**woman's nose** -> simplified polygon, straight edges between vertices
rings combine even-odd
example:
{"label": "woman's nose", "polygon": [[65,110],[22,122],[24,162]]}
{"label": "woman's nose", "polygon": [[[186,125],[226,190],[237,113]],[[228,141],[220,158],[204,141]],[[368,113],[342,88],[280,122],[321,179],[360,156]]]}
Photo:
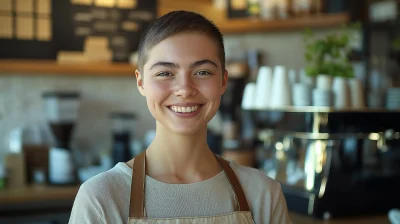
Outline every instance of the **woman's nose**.
{"label": "woman's nose", "polygon": [[190,76],[186,76],[182,77],[182,76],[177,79],[177,85],[175,89],[175,95],[181,97],[186,98],[191,97],[196,95],[197,93],[196,87],[191,77]]}

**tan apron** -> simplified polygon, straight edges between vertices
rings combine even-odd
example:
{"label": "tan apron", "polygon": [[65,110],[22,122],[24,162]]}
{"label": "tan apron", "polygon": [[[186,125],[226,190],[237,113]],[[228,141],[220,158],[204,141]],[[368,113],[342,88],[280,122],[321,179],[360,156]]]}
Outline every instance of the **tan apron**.
{"label": "tan apron", "polygon": [[133,166],[132,176],[131,193],[129,215],[128,224],[140,224],[144,223],[157,224],[185,224],[189,223],[200,224],[206,223],[231,224],[237,223],[244,224],[254,224],[254,222],[250,210],[243,191],[239,182],[234,172],[227,161],[217,156],[217,158],[223,169],[233,189],[236,201],[238,205],[238,211],[226,214],[212,216],[190,217],[164,218],[146,218],[144,209],[145,173],[145,151],[135,158]]}

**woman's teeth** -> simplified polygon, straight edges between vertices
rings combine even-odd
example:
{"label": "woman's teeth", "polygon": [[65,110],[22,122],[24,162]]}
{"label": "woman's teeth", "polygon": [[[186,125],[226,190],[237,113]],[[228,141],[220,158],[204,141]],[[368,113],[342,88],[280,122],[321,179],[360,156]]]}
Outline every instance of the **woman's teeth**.
{"label": "woman's teeth", "polygon": [[184,113],[188,113],[196,111],[199,107],[199,106],[183,107],[173,106],[169,107],[175,112]]}

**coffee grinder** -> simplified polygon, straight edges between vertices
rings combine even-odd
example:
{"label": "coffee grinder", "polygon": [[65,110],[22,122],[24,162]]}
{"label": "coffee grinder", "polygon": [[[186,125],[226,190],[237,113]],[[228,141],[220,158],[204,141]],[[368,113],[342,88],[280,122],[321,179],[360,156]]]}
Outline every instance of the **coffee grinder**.
{"label": "coffee grinder", "polygon": [[45,117],[49,123],[52,132],[54,137],[54,143],[49,152],[49,163],[48,178],[50,184],[59,185],[64,185],[73,184],[77,182],[76,173],[72,156],[71,147],[70,143],[72,134],[78,117],[78,112],[80,101],[80,94],[77,92],[61,92],[57,91],[55,92],[46,92],[42,95],[44,106],[44,111]]}

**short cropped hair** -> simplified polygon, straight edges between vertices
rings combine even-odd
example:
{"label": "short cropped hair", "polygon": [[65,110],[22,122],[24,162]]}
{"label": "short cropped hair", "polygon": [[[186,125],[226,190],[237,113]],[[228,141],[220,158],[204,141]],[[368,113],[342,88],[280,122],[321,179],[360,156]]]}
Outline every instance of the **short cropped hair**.
{"label": "short cropped hair", "polygon": [[222,35],[218,27],[211,21],[199,14],[187,11],[173,11],[166,14],[154,21],[149,27],[140,41],[138,51],[138,68],[141,73],[143,71],[144,66],[148,59],[151,49],[160,42],[174,35],[182,33],[196,33],[203,34],[215,41],[222,66],[222,73],[225,69],[225,53],[223,39]]}

